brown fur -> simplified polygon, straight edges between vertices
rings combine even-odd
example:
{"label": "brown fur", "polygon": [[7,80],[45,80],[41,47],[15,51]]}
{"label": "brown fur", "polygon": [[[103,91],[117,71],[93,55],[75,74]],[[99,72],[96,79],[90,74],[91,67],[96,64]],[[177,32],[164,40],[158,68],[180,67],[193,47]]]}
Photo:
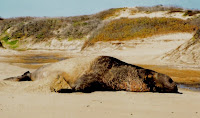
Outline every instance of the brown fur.
{"label": "brown fur", "polygon": [[[74,63],[73,67],[79,67],[73,71],[69,69],[63,70],[63,72],[57,74],[57,78],[53,80],[51,85],[50,86],[51,91],[60,92],[71,92],[75,91],[90,92],[99,90],[103,91],[108,90],[112,90],[116,91],[123,90],[128,91],[145,92],[149,91],[154,92],[178,92],[177,86],[169,76],[147,69],[134,65],[126,63],[117,59],[113,57],[105,56],[100,56],[91,61],[90,66],[87,67],[83,72],[82,67],[82,66],[86,67],[86,66],[83,65],[79,68],[80,64]],[[42,73],[47,71],[49,70],[44,68],[51,68],[55,66],[46,66],[37,70],[36,70],[33,77],[35,76],[44,75],[40,73]],[[76,77],[74,74],[70,74],[69,72],[73,73],[75,70],[78,75]],[[23,80],[23,77],[19,77],[17,78],[21,78],[17,80]],[[40,78],[46,78],[44,77],[37,77]],[[61,63],[60,65],[64,63],[65,62]],[[66,65],[61,65],[64,66],[68,66]],[[28,76],[31,77],[33,76]]]}
{"label": "brown fur", "polygon": [[[75,84],[75,91],[82,91],[105,90],[121,90],[142,92],[146,91],[163,92],[177,92],[177,88],[176,84],[172,81],[172,83],[166,84],[171,78],[163,74],[158,73],[154,71],[146,69],[133,65],[123,62],[115,58],[107,56],[101,56],[96,59],[92,65],[89,72],[78,79]],[[159,79],[158,77],[159,74]]]}

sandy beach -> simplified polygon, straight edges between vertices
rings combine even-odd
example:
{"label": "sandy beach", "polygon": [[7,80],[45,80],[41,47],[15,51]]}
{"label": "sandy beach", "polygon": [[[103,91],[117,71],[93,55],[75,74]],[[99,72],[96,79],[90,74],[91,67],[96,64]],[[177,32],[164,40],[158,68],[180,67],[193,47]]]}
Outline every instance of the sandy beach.
{"label": "sandy beach", "polygon": [[198,102],[200,97],[199,92],[195,92],[180,90],[184,94],[154,93],[141,93],[120,91],[116,92],[106,92],[82,93],[58,94],[59,93],[41,94],[25,94],[1,93],[0,94],[1,99],[0,104],[0,112],[2,118],[14,118],[12,117],[21,118],[25,117],[36,118],[34,117],[43,118],[68,117],[68,118],[91,117],[95,117],[99,118],[104,117],[108,118],[113,117],[121,118],[122,117],[139,117],[143,118],[152,117],[157,117],[172,118],[179,117],[186,118],[190,117],[195,118],[200,118],[200,103]]}
{"label": "sandy beach", "polygon": [[[89,48],[83,52],[69,53],[65,51],[55,51],[41,50],[23,51],[19,52],[5,49],[1,49],[0,66],[0,116],[3,118],[27,118],[25,117],[34,118],[46,118],[65,117],[69,118],[90,117],[95,117],[100,118],[104,117],[108,118],[135,117],[145,118],[150,117],[175,118],[179,117],[184,118],[200,118],[200,105],[199,101],[200,97],[199,91],[195,91],[179,88],[180,94],[170,93],[134,92],[118,91],[114,92],[108,91],[99,91],[91,93],[82,93],[78,92],[74,93],[56,93],[50,92],[48,88],[45,87],[45,81],[25,82],[16,82],[2,81],[6,78],[20,75],[27,71],[33,72],[34,70],[43,65],[72,57],[78,57],[96,55],[106,55],[113,56],[131,64],[136,64],[162,72],[171,74],[172,78],[178,80],[182,79],[181,72],[186,72],[188,69],[197,75],[190,76],[188,72],[186,77],[190,77],[192,82],[200,82],[198,65],[185,65],[187,64],[178,65],[168,62],[163,62],[160,58],[163,54],[175,48],[179,45],[190,39],[194,34],[184,33],[182,34],[168,34],[170,35],[152,37],[147,39],[123,42],[121,45],[114,45],[110,48],[111,43],[97,43],[96,46]],[[166,68],[161,68],[161,66],[168,67],[168,71]],[[175,75],[178,71],[180,73]]]}

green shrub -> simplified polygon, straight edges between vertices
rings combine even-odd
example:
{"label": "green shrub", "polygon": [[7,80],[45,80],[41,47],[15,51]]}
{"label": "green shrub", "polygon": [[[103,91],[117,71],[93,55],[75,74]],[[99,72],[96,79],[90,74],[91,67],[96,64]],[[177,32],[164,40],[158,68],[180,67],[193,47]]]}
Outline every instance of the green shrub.
{"label": "green shrub", "polygon": [[[9,47],[9,48],[14,49],[18,47],[18,40],[10,40],[10,37],[6,35],[5,37],[1,38],[1,41],[0,42],[3,41],[3,43]],[[2,45],[1,43],[2,47],[4,46]]]}
{"label": "green shrub", "polygon": [[18,40],[13,40],[15,41],[11,41],[7,42],[7,44],[12,45],[12,46],[17,44],[18,42]]}
{"label": "green shrub", "polygon": [[10,41],[10,37],[8,36],[3,37],[1,40],[3,40],[6,44],[13,45],[17,44],[18,42],[18,40],[16,40]]}
{"label": "green shrub", "polygon": [[6,35],[6,36],[1,39],[2,40],[5,42],[9,42],[7,41],[11,38],[10,37]]}

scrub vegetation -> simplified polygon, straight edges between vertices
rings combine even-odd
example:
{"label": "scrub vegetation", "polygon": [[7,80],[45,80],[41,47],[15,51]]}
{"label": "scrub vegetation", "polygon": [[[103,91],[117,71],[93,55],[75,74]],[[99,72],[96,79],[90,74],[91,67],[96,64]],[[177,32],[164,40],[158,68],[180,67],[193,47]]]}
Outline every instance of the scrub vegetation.
{"label": "scrub vegetation", "polygon": [[57,18],[29,18],[31,17],[25,18],[21,18],[7,19],[3,21],[2,22],[0,26],[1,34],[7,33],[9,32],[6,32],[10,27],[12,31],[9,33],[11,39],[24,39],[30,37],[32,37],[36,39],[36,43],[38,41],[43,41],[48,40],[48,39],[53,37],[60,38],[70,38],[68,37],[77,38],[82,38],[90,33],[90,31],[96,28],[100,21],[101,20],[93,18],[90,16],[81,16],[77,17]]}
{"label": "scrub vegetation", "polygon": [[155,5],[157,6],[149,7],[135,7],[137,8],[139,12],[143,12],[150,13],[154,12],[163,11],[175,12],[178,11],[176,12],[183,11],[184,11],[184,9],[180,7],[175,6],[171,6],[167,7],[162,5]]}
{"label": "scrub vegetation", "polygon": [[91,35],[90,39],[90,43],[94,43],[98,41],[114,41],[118,40],[120,41],[129,40],[133,39],[144,38],[155,35],[159,34],[163,34],[181,32],[195,32],[193,31],[197,29],[197,26],[193,24],[190,23],[190,22],[179,19],[173,18],[149,18],[146,17],[142,18],[137,18],[131,19],[127,18],[123,18],[111,21],[99,30],[98,30]]}
{"label": "scrub vegetation", "polygon": [[180,7],[174,6],[168,6],[168,7],[161,5],[155,5],[157,6],[149,7],[135,7],[137,8],[139,12],[152,13],[153,12],[164,11],[168,11],[168,13],[171,13],[180,12],[184,13],[183,16],[193,16],[200,13],[200,10],[186,10]]}
{"label": "scrub vegetation", "polygon": [[110,9],[100,12],[96,14],[79,16],[69,17],[47,18],[49,17],[26,17],[8,18],[4,18],[0,17],[0,41],[3,46],[6,44],[9,45],[16,45],[20,42],[24,42],[30,38],[35,43],[47,41],[53,39],[58,39],[59,41],[66,40],[72,41],[73,40],[87,39],[85,46],[94,43],[98,41],[108,41],[121,40],[121,41],[134,39],[139,38],[143,38],[157,34],[161,34],[177,32],[192,32],[198,28],[200,23],[200,16],[197,16],[188,20],[184,20],[172,18],[137,18],[133,19],[123,18],[114,20],[111,18],[119,16],[120,12],[128,9],[133,14],[140,12],[144,12],[149,13],[159,11],[168,11],[168,13],[181,12],[186,16],[191,16],[199,14],[200,12],[199,10],[185,10],[181,8],[177,7],[167,7],[160,5],[152,7],[135,7],[138,9],[124,8],[116,8]]}
{"label": "scrub vegetation", "polygon": [[96,14],[96,17],[100,19],[104,20],[111,17],[115,16],[116,18],[118,16],[120,11],[126,10],[126,8],[112,8],[108,10],[106,10]]}

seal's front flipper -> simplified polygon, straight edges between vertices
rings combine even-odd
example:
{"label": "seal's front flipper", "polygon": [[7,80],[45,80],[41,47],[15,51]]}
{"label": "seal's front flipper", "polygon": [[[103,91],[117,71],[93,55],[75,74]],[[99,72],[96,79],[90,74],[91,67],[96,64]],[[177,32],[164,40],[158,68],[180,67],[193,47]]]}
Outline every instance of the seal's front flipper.
{"label": "seal's front flipper", "polygon": [[31,78],[31,73],[28,71],[23,74],[23,75],[15,77],[12,77],[4,79],[4,80],[15,81],[32,81]]}

